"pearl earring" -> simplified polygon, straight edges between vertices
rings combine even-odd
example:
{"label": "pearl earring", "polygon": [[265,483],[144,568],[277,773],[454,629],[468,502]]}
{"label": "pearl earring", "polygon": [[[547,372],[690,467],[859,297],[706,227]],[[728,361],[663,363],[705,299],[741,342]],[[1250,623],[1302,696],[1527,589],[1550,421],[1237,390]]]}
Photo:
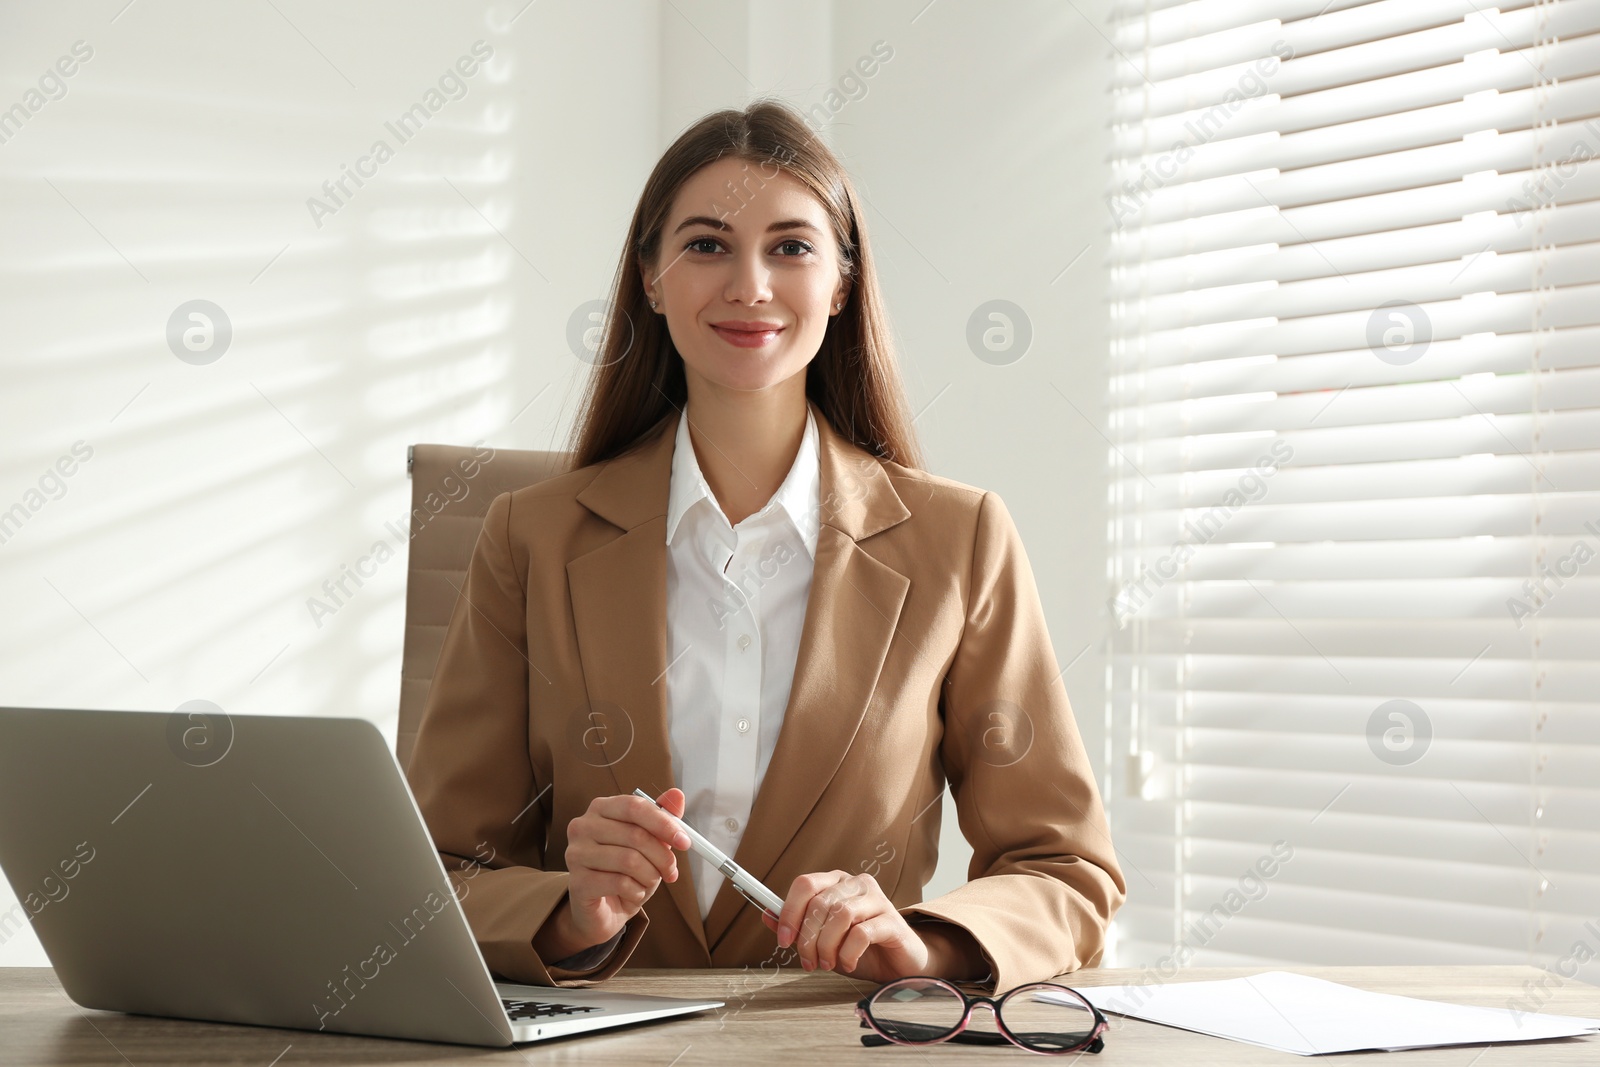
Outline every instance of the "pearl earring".
{"label": "pearl earring", "polygon": [[655,300],[651,300],[650,305],[652,309],[657,309],[657,303]]}

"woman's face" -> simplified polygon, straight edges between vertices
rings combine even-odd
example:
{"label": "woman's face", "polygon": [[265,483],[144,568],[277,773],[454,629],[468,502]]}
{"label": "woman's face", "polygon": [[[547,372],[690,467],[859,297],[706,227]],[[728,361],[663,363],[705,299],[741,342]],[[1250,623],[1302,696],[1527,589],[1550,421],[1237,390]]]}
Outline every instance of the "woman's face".
{"label": "woman's face", "polygon": [[726,158],[701,168],[679,190],[663,228],[657,261],[642,270],[646,292],[666,318],[672,341],[684,360],[687,378],[721,389],[749,392],[771,388],[802,372],[819,349],[835,304],[845,301],[849,283],[841,278],[839,253],[824,208],[800,182],[773,164]]}

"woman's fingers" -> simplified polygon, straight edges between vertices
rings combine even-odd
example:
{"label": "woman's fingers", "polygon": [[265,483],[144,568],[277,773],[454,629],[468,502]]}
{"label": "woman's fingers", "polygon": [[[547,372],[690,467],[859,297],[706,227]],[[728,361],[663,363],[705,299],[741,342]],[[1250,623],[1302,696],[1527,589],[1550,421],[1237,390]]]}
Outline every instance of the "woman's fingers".
{"label": "woman's fingers", "polygon": [[804,954],[798,937],[802,932],[802,923],[812,898],[820,891],[843,877],[843,872],[833,871],[808,874],[797,877],[792,884],[778,916],[778,943],[782,948],[793,944],[804,962]]}
{"label": "woman's fingers", "polygon": [[[843,901],[862,895],[862,889],[856,885],[857,877],[840,870],[803,875],[795,879],[779,918],[779,941],[782,945],[790,937],[803,966],[812,970],[819,964],[818,940]],[[831,950],[836,947],[836,941],[826,945]],[[842,940],[843,934],[837,933],[837,938]],[[875,888],[875,880],[868,879]]]}
{"label": "woman's fingers", "polygon": [[[690,841],[675,816],[645,798],[630,794],[597,798],[591,802],[589,811],[613,820],[637,825],[669,847],[684,850],[690,848]],[[681,802],[682,792],[675,789],[663,794],[665,798],[676,792]]]}
{"label": "woman's fingers", "polygon": [[847,974],[854,971],[868,948],[880,941],[885,941],[894,936],[896,930],[892,917],[881,913],[855,924],[841,943],[834,959],[834,970]]}
{"label": "woman's fingers", "polygon": [[[568,868],[584,884],[584,871],[604,871],[629,877],[648,898],[660,880],[677,881],[678,869],[674,848],[687,849],[690,841],[673,815],[639,796],[621,795],[594,798],[585,814],[569,822]],[[673,788],[662,795],[662,802],[681,812],[684,801],[683,791]],[[620,895],[624,900],[637,901],[639,892],[627,887]],[[594,885],[583,885],[585,893],[596,894]]]}
{"label": "woman's fingers", "polygon": [[802,965],[806,970],[823,969],[853,971],[869,948],[880,942],[889,943],[899,937],[905,921],[874,878],[864,873],[853,875],[838,870],[801,876],[795,880],[777,923],[767,918],[767,926],[777,928],[780,947],[792,943]]}
{"label": "woman's fingers", "polygon": [[635,848],[590,842],[576,847],[576,857],[582,866],[592,871],[625,876],[648,894],[653,892],[662,879],[659,870]]}
{"label": "woman's fingers", "polygon": [[607,890],[604,895],[617,897],[636,907],[641,907],[653,893],[653,887],[646,887],[630,875],[596,871],[596,883]]}
{"label": "woman's fingers", "polygon": [[604,819],[596,824],[591,841],[598,844],[632,848],[653,864],[661,878],[669,882],[677,879],[677,864],[675,852],[667,845],[636,824]]}
{"label": "woman's fingers", "polygon": [[673,786],[658,798],[660,804],[676,817],[681,818],[686,810],[686,797],[682,790]]}
{"label": "woman's fingers", "polygon": [[841,946],[853,930],[880,914],[879,905],[859,882],[859,878],[848,878],[839,882],[813,900],[807,915],[806,925],[815,925],[818,929],[812,941],[812,956],[817,966],[825,970],[835,969]]}

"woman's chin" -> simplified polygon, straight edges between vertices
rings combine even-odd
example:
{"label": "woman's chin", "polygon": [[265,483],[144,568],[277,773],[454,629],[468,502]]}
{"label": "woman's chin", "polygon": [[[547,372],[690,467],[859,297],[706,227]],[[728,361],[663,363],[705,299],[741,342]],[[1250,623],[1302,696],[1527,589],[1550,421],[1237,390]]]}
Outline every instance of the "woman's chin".
{"label": "woman's chin", "polygon": [[696,368],[700,377],[715,388],[737,392],[756,392],[773,388],[787,380],[797,371],[804,371],[803,366],[794,370],[776,367],[764,360],[749,358],[742,361],[719,361],[717,366]]}

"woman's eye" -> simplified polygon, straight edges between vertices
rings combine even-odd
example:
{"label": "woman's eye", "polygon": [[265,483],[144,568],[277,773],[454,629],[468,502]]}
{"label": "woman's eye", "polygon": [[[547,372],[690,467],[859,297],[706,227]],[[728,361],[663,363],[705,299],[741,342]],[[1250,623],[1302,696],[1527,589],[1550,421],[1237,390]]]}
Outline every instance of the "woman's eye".
{"label": "woman's eye", "polygon": [[[716,239],[707,237],[690,240],[685,247],[686,251],[709,254],[717,250],[720,246],[720,242]],[[792,258],[810,253],[815,250],[807,243],[799,240],[789,240],[780,243],[777,248],[781,250],[797,249],[798,251],[783,251],[784,258]]]}

